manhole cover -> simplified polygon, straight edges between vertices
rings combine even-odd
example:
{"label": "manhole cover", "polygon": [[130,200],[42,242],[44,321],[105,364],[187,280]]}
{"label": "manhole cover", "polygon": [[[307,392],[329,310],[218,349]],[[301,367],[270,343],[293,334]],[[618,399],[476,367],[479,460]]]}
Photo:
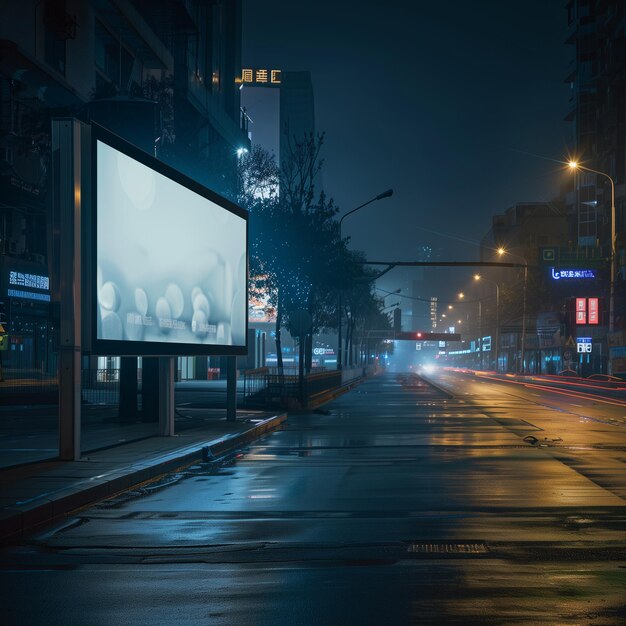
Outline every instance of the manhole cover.
{"label": "manhole cover", "polygon": [[408,545],[408,552],[416,554],[482,554],[490,551],[486,544],[473,542],[463,543],[456,543],[446,542],[442,543],[424,542],[413,542]]}

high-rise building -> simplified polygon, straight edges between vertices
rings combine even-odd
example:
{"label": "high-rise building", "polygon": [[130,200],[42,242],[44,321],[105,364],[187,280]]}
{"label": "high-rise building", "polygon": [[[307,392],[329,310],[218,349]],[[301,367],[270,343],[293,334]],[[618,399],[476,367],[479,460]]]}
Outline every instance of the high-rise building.
{"label": "high-rise building", "polygon": [[[584,165],[607,174],[615,181],[618,241],[623,248],[626,165],[626,6],[622,0],[570,0],[567,5],[570,34],[567,41],[572,47],[571,69],[566,79],[571,86],[570,109],[565,120],[572,122],[573,138],[572,155]],[[567,195],[568,207],[572,216],[573,234],[579,245],[610,247],[611,195],[608,179],[590,172],[582,171],[575,175],[572,192]]]}
{"label": "high-rise building", "polygon": [[571,69],[566,80],[571,86],[570,109],[565,119],[573,124],[572,155],[581,165],[603,173],[599,174],[581,169],[572,174],[572,186],[566,197],[572,238],[579,247],[596,248],[599,256],[610,259],[612,218],[610,177],[615,184],[616,257],[614,334],[608,339],[613,371],[626,371],[626,301],[623,295],[626,290],[626,260],[624,251],[626,234],[626,6],[623,0],[569,0],[567,8],[570,33],[567,42],[572,48]]}

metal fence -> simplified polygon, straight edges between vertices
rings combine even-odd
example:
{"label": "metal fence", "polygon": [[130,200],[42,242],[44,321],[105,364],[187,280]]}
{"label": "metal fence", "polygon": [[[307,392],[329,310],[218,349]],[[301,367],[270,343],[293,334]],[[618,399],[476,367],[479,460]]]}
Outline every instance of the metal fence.
{"label": "metal fence", "polygon": [[[58,401],[58,382],[57,377],[42,373],[38,370],[11,369],[7,368],[4,371],[4,381],[0,383],[0,403],[7,404],[17,403],[21,404],[25,402],[32,403],[36,402],[53,403]],[[102,404],[113,405],[119,403],[119,369],[106,368],[108,369],[82,369],[82,398],[84,402],[91,404]]]}
{"label": "metal fence", "polygon": [[340,387],[342,383],[340,371],[334,370],[327,371],[323,368],[319,368],[300,379],[297,368],[265,368],[243,371],[244,401],[250,403],[257,403],[267,405],[279,405],[284,406],[296,401],[304,405],[315,395]]}
{"label": "metal fence", "polygon": [[84,402],[91,404],[98,404],[115,405],[119,403],[119,396],[120,384],[119,379],[120,371],[116,368],[108,368],[106,369],[83,369],[81,374],[82,390],[82,398]]}

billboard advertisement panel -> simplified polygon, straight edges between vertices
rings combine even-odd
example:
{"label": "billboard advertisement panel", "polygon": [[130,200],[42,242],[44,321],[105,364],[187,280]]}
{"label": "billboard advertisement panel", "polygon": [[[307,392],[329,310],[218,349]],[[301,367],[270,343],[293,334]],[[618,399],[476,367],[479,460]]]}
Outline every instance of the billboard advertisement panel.
{"label": "billboard advertisement panel", "polygon": [[247,325],[247,212],[143,152],[103,130],[94,128],[92,159],[94,214],[93,298],[93,352],[110,354],[167,355],[217,354],[230,355],[246,353]]}

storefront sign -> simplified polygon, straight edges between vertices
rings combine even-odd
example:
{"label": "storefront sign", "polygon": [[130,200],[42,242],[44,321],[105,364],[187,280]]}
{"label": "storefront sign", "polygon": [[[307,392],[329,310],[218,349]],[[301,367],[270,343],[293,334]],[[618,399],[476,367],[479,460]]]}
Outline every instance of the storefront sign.
{"label": "storefront sign", "polygon": [[596,325],[599,323],[598,302],[598,298],[588,298],[588,323]]}
{"label": "storefront sign", "polygon": [[575,313],[577,325],[598,325],[600,316],[599,313],[599,298],[576,298]]}
{"label": "storefront sign", "polygon": [[592,353],[592,337],[577,337],[577,353]]}
{"label": "storefront sign", "polygon": [[553,267],[551,269],[551,276],[554,280],[567,279],[596,279],[596,270],[590,269],[557,269]]}
{"label": "storefront sign", "polygon": [[335,352],[333,348],[329,348],[315,347],[317,348],[313,348],[313,354],[317,356],[334,356]]}
{"label": "storefront sign", "polygon": [[576,298],[576,310],[575,308],[576,316],[576,325],[587,324],[587,315],[586,298]]}
{"label": "storefront sign", "polygon": [[21,287],[31,288],[49,291],[49,280],[48,276],[25,273],[17,271],[9,271],[9,284]]}

